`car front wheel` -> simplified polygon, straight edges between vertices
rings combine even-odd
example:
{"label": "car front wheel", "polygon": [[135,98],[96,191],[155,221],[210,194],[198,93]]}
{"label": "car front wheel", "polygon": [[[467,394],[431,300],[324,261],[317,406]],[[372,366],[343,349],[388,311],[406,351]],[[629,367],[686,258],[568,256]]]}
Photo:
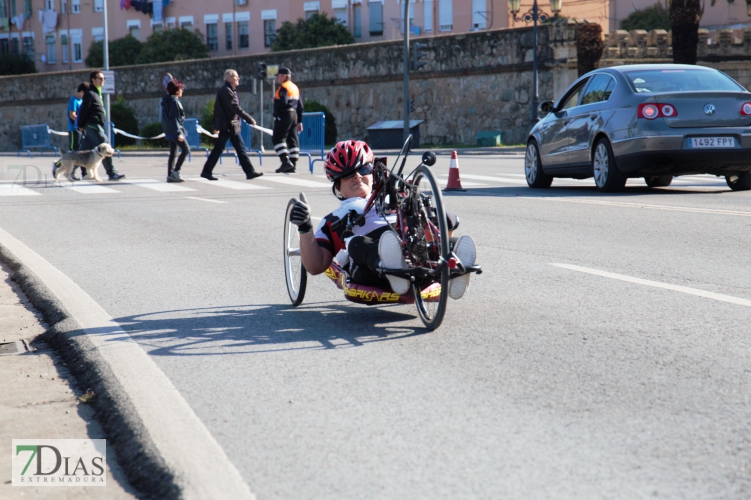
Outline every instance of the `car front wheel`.
{"label": "car front wheel", "polygon": [[548,175],[543,172],[538,149],[536,142],[530,141],[527,146],[525,157],[525,177],[530,188],[548,188],[552,183],[553,177]]}
{"label": "car front wheel", "polygon": [[732,175],[726,176],[726,181],[731,190],[736,191],[744,191],[751,190],[751,172],[743,172],[736,175]]}
{"label": "car front wheel", "polygon": [[606,139],[600,139],[595,146],[594,153],[592,159],[593,174],[597,188],[604,192],[614,192],[621,191],[625,186],[627,178],[617,167],[613,153],[609,143]]}

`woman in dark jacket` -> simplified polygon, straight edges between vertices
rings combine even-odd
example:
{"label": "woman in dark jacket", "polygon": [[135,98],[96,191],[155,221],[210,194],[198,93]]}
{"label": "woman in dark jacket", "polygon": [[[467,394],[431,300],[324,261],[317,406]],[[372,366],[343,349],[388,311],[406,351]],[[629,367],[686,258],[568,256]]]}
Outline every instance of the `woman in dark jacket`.
{"label": "woman in dark jacket", "polygon": [[[180,169],[186,157],[190,152],[190,148],[187,141],[187,134],[184,127],[185,113],[179,99],[183,95],[184,85],[180,80],[171,80],[167,86],[168,94],[163,97],[161,104],[162,109],[161,116],[161,122],[165,138],[169,140],[170,148],[170,152],[168,160],[168,171],[167,182],[184,182],[180,175]],[[176,150],[179,146],[181,152],[175,165]]]}

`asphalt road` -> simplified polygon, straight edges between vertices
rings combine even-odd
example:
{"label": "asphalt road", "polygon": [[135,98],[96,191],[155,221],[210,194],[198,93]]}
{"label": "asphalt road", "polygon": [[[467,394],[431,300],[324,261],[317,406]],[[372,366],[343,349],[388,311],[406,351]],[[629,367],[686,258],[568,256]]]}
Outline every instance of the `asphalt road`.
{"label": "asphalt road", "polygon": [[[523,176],[522,156],[460,156],[460,172],[466,192],[445,195],[446,206],[461,215],[460,233],[474,235],[483,271],[461,301],[450,301],[443,325],[435,332],[424,331],[413,306],[368,307],[350,303],[325,276],[310,278],[305,303],[294,310],[289,305],[282,266],[282,220],[287,201],[302,190],[308,195],[315,217],[337,206],[319,166],[315,176],[271,174],[276,164],[269,156],[266,177],[246,182],[239,167],[228,158],[216,170],[223,178],[215,184],[196,180],[203,162],[197,157],[183,169],[190,182],[164,184],[166,158],[124,158],[115,163],[128,182],[70,189],[35,182],[37,169],[25,168],[30,194],[19,196],[18,184],[0,183],[0,225],[71,278],[121,324],[156,362],[199,416],[259,499],[330,498],[747,498],[751,496],[751,193],[730,192],[722,179],[706,176],[677,179],[670,188],[648,189],[641,180],[631,180],[623,194],[599,194],[591,181],[556,180],[549,190],[529,190]],[[17,166],[35,166],[46,175],[51,159],[0,157],[0,170],[7,181],[19,172]],[[434,169],[445,183],[449,157],[441,156]]]}

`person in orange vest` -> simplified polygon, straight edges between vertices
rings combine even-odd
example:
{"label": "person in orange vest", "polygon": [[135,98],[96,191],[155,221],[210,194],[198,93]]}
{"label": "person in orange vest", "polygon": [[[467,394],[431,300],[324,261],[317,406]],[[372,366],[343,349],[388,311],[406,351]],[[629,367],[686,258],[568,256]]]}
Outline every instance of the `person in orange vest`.
{"label": "person in orange vest", "polygon": [[275,94],[274,103],[274,122],[272,140],[276,152],[282,164],[275,172],[279,173],[295,173],[300,151],[297,133],[303,131],[302,118],[304,109],[299,89],[291,80],[291,70],[286,67],[280,67],[276,76],[279,86]]}

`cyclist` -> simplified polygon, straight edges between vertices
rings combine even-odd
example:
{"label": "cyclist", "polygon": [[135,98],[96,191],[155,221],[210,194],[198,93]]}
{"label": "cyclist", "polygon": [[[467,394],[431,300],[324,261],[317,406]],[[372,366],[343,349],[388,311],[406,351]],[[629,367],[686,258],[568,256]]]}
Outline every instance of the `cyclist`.
{"label": "cyclist", "polygon": [[[327,178],[333,182],[332,191],[341,201],[340,206],[325,217],[313,233],[310,206],[303,192],[291,210],[290,221],[299,227],[302,263],[311,275],[321,274],[330,266],[335,256],[338,263],[343,267],[349,266],[349,275],[353,282],[381,288],[388,286],[399,295],[409,292],[411,281],[397,276],[387,275],[385,281],[378,268],[407,268],[399,236],[388,226],[396,222],[396,215],[381,216],[373,206],[366,215],[364,226],[355,225],[350,234],[344,234],[346,227],[342,226],[338,231],[332,231],[332,225],[352,211],[362,214],[372,190],[374,155],[370,147],[363,141],[348,140],[340,142],[328,152],[324,167]],[[474,265],[476,254],[473,238],[465,235],[456,240],[452,250],[464,265]],[[471,272],[450,280],[449,296],[455,299],[461,298],[468,287]],[[458,225],[458,218],[449,213],[449,230],[453,231]]]}

